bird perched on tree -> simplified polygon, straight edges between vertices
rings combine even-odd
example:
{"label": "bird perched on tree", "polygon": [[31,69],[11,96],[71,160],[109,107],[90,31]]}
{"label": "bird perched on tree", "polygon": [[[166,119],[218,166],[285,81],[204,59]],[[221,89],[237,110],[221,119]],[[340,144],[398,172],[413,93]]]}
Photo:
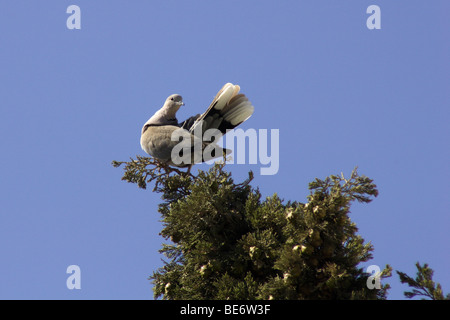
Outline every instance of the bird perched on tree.
{"label": "bird perched on tree", "polygon": [[[254,113],[254,107],[245,95],[241,93],[238,86],[227,82],[217,94],[208,108],[204,113],[193,116],[180,123],[176,117],[176,113],[184,104],[181,95],[175,94],[168,96],[162,108],[155,113],[144,125],[141,132],[141,147],[147,153],[165,164],[181,167],[188,167],[188,173],[193,164],[203,162],[231,152],[216,145],[218,137],[226,134],[227,130],[233,129],[248,119]],[[214,134],[214,141],[210,138]]]}

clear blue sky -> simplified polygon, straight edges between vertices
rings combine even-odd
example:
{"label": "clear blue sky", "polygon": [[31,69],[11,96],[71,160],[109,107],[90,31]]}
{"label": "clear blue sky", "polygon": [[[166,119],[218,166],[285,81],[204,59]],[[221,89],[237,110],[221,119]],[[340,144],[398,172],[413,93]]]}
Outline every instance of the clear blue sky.
{"label": "clear blue sky", "polygon": [[[358,225],[360,234],[375,247],[373,263],[382,266],[388,263],[395,269],[415,274],[415,261],[428,262],[446,293],[450,292],[449,146],[450,68],[449,20],[450,4],[448,0],[420,1],[205,1],[39,1],[7,1],[0,4],[0,148],[0,299],[153,299],[153,294],[147,277],[162,264],[158,250],[163,240],[158,236],[161,226],[157,209],[160,195],[121,181],[122,171],[111,166],[111,160],[127,160],[142,152],[139,143],[141,125],[158,109],[169,94],[180,93],[187,105],[179,111],[179,120],[202,112],[225,82],[237,83],[255,105],[255,113],[242,128],[280,129],[280,171],[274,176],[259,176],[260,165],[234,165],[229,167],[237,181],[243,180],[250,169],[256,173],[253,183],[266,196],[275,193],[286,200],[306,201],[308,182],[342,172],[348,176],[355,166],[378,185],[380,195],[370,204],[353,206],[351,216]],[[66,268],[73,263],[81,267],[81,290],[68,290]],[[81,8],[81,30],[68,30],[66,8],[73,3]],[[368,30],[366,8],[374,3],[381,8],[381,30]],[[395,273],[387,282],[391,284],[389,299],[403,299],[404,287]]]}

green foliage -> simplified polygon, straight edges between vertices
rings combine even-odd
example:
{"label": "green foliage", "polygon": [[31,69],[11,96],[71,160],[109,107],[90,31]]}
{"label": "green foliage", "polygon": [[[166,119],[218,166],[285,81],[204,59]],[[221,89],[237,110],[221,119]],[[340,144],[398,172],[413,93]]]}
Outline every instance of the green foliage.
{"label": "green foliage", "polygon": [[137,155],[135,160],[130,158],[131,162],[119,161],[112,161],[112,165],[117,168],[124,164],[124,174],[122,180],[132,183],[136,183],[139,188],[146,189],[147,184],[155,180],[155,191],[161,182],[163,182],[163,178],[173,172],[175,172],[181,175],[184,173],[175,168],[168,166],[154,158],[146,157],[141,156]]}
{"label": "green foliage", "polygon": [[405,283],[414,289],[410,292],[406,291],[404,293],[405,297],[410,298],[417,296],[422,296],[430,298],[432,300],[450,300],[450,294],[447,294],[445,298],[440,284],[439,283],[435,284],[435,283],[432,279],[434,271],[427,266],[429,265],[425,263],[422,267],[418,261],[416,264],[417,271],[416,278],[414,279],[402,272],[396,271],[400,278],[401,283]]}
{"label": "green foliage", "polygon": [[[379,194],[372,180],[353,171],[349,179],[334,175],[323,180],[317,179],[308,185],[310,192],[306,203],[294,202],[285,202],[275,194],[263,200],[260,191],[251,187],[252,174],[242,183],[234,183],[230,173],[223,170],[225,164],[215,164],[208,172],[200,171],[197,177],[179,172],[164,172],[147,168],[148,160],[141,158],[126,164],[124,180],[137,183],[141,188],[145,188],[146,182],[156,180],[154,191],[162,194],[163,203],[158,205],[164,227],[160,234],[171,243],[164,244],[160,251],[166,258],[163,267],[154,272],[150,278],[154,285],[155,297],[166,299],[385,299],[389,285],[384,285],[378,290],[369,290],[366,285],[369,274],[357,265],[372,259],[373,246],[357,234],[357,226],[349,219],[350,205],[355,201],[367,203]],[[391,275],[391,269],[388,264],[382,273],[382,279]],[[115,162],[117,167],[124,163]]]}

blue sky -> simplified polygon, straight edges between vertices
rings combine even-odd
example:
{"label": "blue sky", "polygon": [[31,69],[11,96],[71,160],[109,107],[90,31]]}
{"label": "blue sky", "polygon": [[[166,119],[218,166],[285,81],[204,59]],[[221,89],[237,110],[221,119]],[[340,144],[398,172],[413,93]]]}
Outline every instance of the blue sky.
{"label": "blue sky", "polygon": [[[182,94],[186,105],[179,112],[179,120],[203,111],[225,82],[237,83],[255,106],[255,114],[243,125],[243,129],[280,129],[280,169],[275,176],[259,176],[260,164],[228,166],[237,181],[244,179],[250,169],[256,173],[253,183],[266,196],[276,193],[285,200],[306,201],[308,182],[342,172],[348,176],[355,166],[377,184],[380,194],[371,204],[353,205],[351,215],[364,239],[375,245],[374,258],[369,264],[391,264],[394,269],[415,275],[415,261],[429,263],[446,293],[450,292],[449,167],[450,59],[448,1],[215,1],[71,1],[8,1],[1,2],[0,19],[0,145],[2,152],[0,159],[0,299],[153,299],[153,294],[147,277],[162,264],[158,250],[163,240],[158,234],[161,228],[157,207],[160,195],[121,181],[122,171],[111,166],[111,160],[125,160],[143,153],[139,144],[141,126],[162,104],[171,93]],[[73,3],[81,8],[81,30],[68,30],[66,8]],[[381,30],[368,30],[366,8],[374,3],[381,8]],[[81,268],[81,290],[68,290],[66,268],[73,263]],[[403,299],[404,287],[395,273],[387,282],[391,284],[389,299]]]}

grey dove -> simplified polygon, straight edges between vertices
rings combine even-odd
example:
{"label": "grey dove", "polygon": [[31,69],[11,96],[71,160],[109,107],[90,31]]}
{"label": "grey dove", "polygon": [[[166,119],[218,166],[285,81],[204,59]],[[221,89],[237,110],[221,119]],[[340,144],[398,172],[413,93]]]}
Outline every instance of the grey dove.
{"label": "grey dove", "polygon": [[[181,96],[177,94],[170,95],[166,100],[162,108],[155,113],[143,126],[140,141],[142,149],[151,156],[169,165],[180,167],[188,167],[188,173],[193,164],[203,162],[229,153],[230,151],[217,146],[217,138],[210,142],[202,136],[209,132],[214,132],[221,136],[226,134],[227,130],[233,129],[248,119],[254,113],[254,107],[245,95],[241,93],[238,86],[227,82],[217,94],[208,108],[204,113],[193,116],[180,123],[176,117],[176,113],[184,104]],[[183,150],[192,151],[187,162],[185,157],[181,163],[179,157],[183,157]]]}

